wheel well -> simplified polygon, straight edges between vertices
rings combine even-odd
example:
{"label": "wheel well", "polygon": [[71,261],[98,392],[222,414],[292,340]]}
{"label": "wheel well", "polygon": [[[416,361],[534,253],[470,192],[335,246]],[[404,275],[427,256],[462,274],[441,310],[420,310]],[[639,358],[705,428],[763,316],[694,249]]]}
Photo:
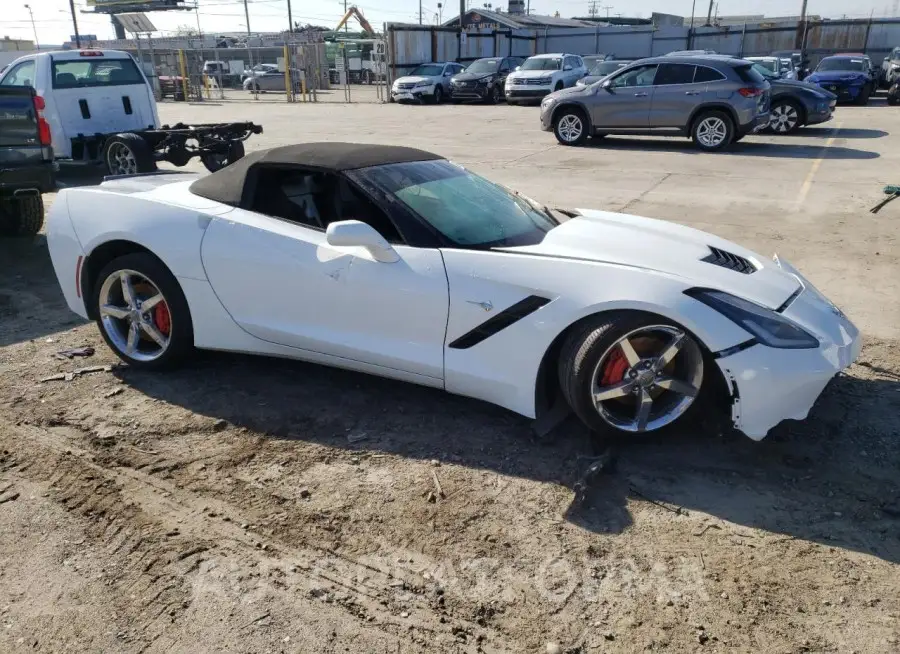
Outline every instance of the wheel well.
{"label": "wheel well", "polygon": [[89,317],[96,320],[96,317],[88,299],[92,296],[94,285],[100,272],[108,263],[117,258],[131,253],[144,252],[152,254],[148,249],[134,242],[123,240],[114,240],[99,245],[86,257],[82,265],[81,274],[81,292]]}
{"label": "wheel well", "polygon": [[800,124],[805,124],[807,119],[807,111],[804,103],[796,100],[790,97],[779,97],[772,100],[772,107],[781,102],[788,103],[794,106],[798,111],[800,122]]}
{"label": "wheel well", "polygon": [[714,105],[705,105],[695,110],[688,123],[688,135],[692,134],[695,125],[698,119],[705,113],[712,111],[720,111],[728,115],[732,122],[733,129],[737,131],[739,124],[737,116],[732,107],[726,104],[716,104]]}
{"label": "wheel well", "polygon": [[[661,319],[665,321],[674,322],[664,316],[646,311],[617,309],[611,311],[594,313],[584,317],[573,323],[556,336],[542,358],[538,371],[535,386],[535,414],[537,419],[551,409],[560,397],[561,391],[557,367],[562,347],[566,339],[571,333],[580,329],[586,322],[594,319],[598,316],[614,313],[639,313],[654,319]],[[729,413],[737,389],[733,393],[727,382],[712,353],[703,341],[690,330],[677,323],[675,324],[688,332],[696,340],[703,354],[705,372],[712,370],[712,375],[708,377],[704,374],[704,386],[708,385],[707,401],[714,406]]]}
{"label": "wheel well", "polygon": [[589,113],[580,105],[572,102],[560,105],[553,110],[551,125],[555,126],[563,110],[572,110],[578,112],[588,125],[590,131],[592,127]]}

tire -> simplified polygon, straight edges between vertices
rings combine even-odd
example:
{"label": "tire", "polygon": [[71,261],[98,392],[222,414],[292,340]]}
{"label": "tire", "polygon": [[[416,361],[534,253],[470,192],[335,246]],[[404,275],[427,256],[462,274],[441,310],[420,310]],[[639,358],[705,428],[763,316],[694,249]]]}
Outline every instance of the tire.
{"label": "tire", "polygon": [[583,144],[587,138],[589,130],[587,119],[583,111],[575,107],[562,107],[554,117],[553,132],[560,144],[568,146],[577,146]]}
{"label": "tire", "polygon": [[109,138],[104,145],[103,152],[103,161],[110,175],[127,174],[134,174],[152,172],[157,171],[157,165],[154,159],[152,150],[147,142],[140,135],[132,133],[120,133]]}
{"label": "tire", "polygon": [[900,95],[890,94],[887,97],[887,101],[888,105],[893,106],[897,106],[900,102]]}
{"label": "tire", "polygon": [[200,159],[209,172],[216,172],[245,156],[245,150],[243,141],[237,140],[233,140],[229,143],[227,152],[225,155],[214,153],[201,155]]}
{"label": "tire", "polygon": [[718,151],[727,148],[733,141],[735,134],[735,129],[732,119],[722,111],[705,111],[696,117],[691,129],[691,138],[698,148],[705,151]]}
{"label": "tire", "polygon": [[856,101],[859,106],[867,106],[872,92],[871,86],[867,84],[863,89],[860,94]]}
{"label": "tire", "polygon": [[[177,280],[161,261],[148,252],[136,252],[114,259],[103,268],[94,282],[91,294],[91,307],[101,334],[107,344],[119,358],[137,369],[157,370],[174,368],[184,362],[193,352],[193,329],[189,307]],[[166,348],[162,348],[142,329],[137,329],[136,349],[131,354],[127,349],[130,318],[117,318],[102,312],[101,304],[127,311],[128,304],[123,298],[118,276],[127,270],[137,297],[145,302],[158,293],[162,295],[163,300],[140,318],[152,326],[167,340]],[[120,290],[119,298],[111,299],[117,285]],[[163,350],[151,359],[148,353],[157,349]],[[165,308],[165,322],[160,307]]]}
{"label": "tire", "polygon": [[440,85],[436,85],[432,100],[435,105],[441,104],[443,100],[443,89]]}
{"label": "tire", "polygon": [[[583,322],[581,327],[572,331],[563,343],[558,364],[558,375],[562,394],[580,420],[594,432],[606,436],[627,434],[633,437],[662,429],[680,422],[697,406],[705,391],[705,358],[700,344],[683,328],[661,317],[641,312],[621,311],[594,316]],[[662,356],[679,338],[681,345],[670,360],[663,361]],[[647,403],[649,411],[642,419],[640,407]],[[594,398],[604,392],[608,397],[595,403]],[[624,341],[630,344],[630,356],[620,343]]]}
{"label": "tire", "polygon": [[44,219],[44,207],[42,197],[38,192],[34,194],[24,194],[0,200],[0,236],[17,237],[30,237],[36,235],[41,229]]}
{"label": "tire", "polygon": [[499,86],[495,84],[492,88],[488,101],[490,104],[495,105],[500,103],[502,99],[502,93]]}
{"label": "tire", "polygon": [[771,117],[768,129],[774,133],[784,135],[790,134],[795,132],[803,125],[803,116],[802,109],[793,100],[779,100],[774,103],[771,109]]}

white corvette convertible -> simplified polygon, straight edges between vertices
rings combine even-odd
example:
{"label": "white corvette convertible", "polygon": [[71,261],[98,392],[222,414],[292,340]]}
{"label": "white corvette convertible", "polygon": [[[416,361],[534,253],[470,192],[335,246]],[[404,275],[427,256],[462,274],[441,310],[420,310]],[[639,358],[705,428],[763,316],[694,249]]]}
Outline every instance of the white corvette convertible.
{"label": "white corvette convertible", "polygon": [[649,433],[674,423],[694,409],[723,407],[737,428],[757,440],[783,419],[803,419],[832,376],[854,361],[860,350],[859,332],[843,314],[787,262],[767,259],[716,236],[666,222],[601,211],[555,211],[484,179],[436,155],[408,148],[327,143],[282,147],[251,154],[212,175],[156,174],[107,179],[101,186],[61,190],[48,218],[48,241],[54,267],[69,307],[79,315],[96,320],[103,337],[117,355],[134,367],[161,368],[179,364],[196,348],[289,357],[395,378],[485,400],[533,418],[569,408],[594,431]]}

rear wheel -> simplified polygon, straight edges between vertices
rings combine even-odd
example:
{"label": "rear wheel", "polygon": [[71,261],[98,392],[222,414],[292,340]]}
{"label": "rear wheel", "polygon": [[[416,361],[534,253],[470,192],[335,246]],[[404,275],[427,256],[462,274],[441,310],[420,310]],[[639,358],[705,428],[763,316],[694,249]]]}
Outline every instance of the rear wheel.
{"label": "rear wheel", "polygon": [[567,338],[563,346],[558,366],[559,381],[564,396],[577,416],[592,430],[605,434],[642,434],[659,430],[677,422],[695,405],[704,383],[704,357],[699,343],[681,327],[654,315],[635,312],[616,312],[594,317]]}
{"label": "rear wheel", "polygon": [[433,102],[436,104],[441,104],[443,100],[443,90],[440,85],[436,85],[435,90],[433,96]]}
{"label": "rear wheel", "polygon": [[92,295],[93,308],[101,334],[108,345],[122,360],[137,368],[158,369],[174,367],[186,358],[193,349],[193,333],[190,312],[181,288],[175,278],[162,262],[146,251],[122,256],[107,264],[99,273]]}
{"label": "rear wheel", "polygon": [[768,127],[774,132],[780,134],[789,134],[794,132],[801,127],[801,111],[797,104],[788,100],[782,100],[775,103],[772,107],[770,116],[770,121]]}
{"label": "rear wheel", "polygon": [[861,91],[856,101],[858,105],[865,106],[868,104],[872,91],[872,87],[867,84]]}
{"label": "rear wheel", "polygon": [[502,99],[502,95],[501,90],[499,86],[495,84],[492,88],[490,93],[489,100],[491,104],[496,104],[500,103]]}
{"label": "rear wheel", "polygon": [[24,194],[0,200],[0,235],[15,237],[28,237],[36,235],[42,227],[44,218],[44,208],[42,197],[38,192],[30,194]]}
{"label": "rear wheel", "polygon": [[695,119],[691,132],[692,139],[697,147],[706,151],[714,151],[726,148],[733,140],[735,131],[731,118],[725,113],[718,111],[709,111],[701,114]]}
{"label": "rear wheel", "polygon": [[559,143],[569,146],[574,146],[582,144],[586,139],[588,135],[588,127],[586,119],[583,112],[576,108],[570,108],[566,107],[561,110],[555,118],[554,127],[554,133]]}
{"label": "rear wheel", "polygon": [[148,143],[140,135],[132,133],[120,133],[109,138],[104,145],[103,156],[108,172],[112,175],[125,175],[157,171],[157,164],[153,157],[153,153]]}

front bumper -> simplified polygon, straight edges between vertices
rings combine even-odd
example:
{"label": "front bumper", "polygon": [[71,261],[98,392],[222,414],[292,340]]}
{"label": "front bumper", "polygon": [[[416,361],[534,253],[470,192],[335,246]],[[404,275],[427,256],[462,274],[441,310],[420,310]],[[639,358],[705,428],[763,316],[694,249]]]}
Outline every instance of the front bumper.
{"label": "front bumper", "polygon": [[808,111],[807,116],[806,125],[820,124],[829,121],[833,118],[833,113],[835,109],[837,101],[835,100],[828,101],[824,99],[825,108],[817,107],[821,110],[815,111]]}
{"label": "front bumper", "polygon": [[812,82],[817,86],[838,96],[837,101],[852,101],[857,99],[862,93],[865,84],[848,84],[844,82]]}
{"label": "front bumper", "polygon": [[549,84],[545,86],[523,85],[507,85],[505,89],[505,95],[508,101],[527,100],[540,100],[553,91]]}
{"label": "front bumper", "polygon": [[396,88],[392,88],[391,93],[392,99],[396,101],[419,101],[427,97],[432,97],[435,92],[435,85],[420,87],[415,87],[407,89]]}
{"label": "front bumper", "polygon": [[459,100],[486,100],[489,96],[492,85],[479,82],[472,82],[463,84],[453,84],[451,87],[451,98]]}
{"label": "front bumper", "polygon": [[787,419],[804,420],[815,402],[832,378],[851,364],[858,358],[861,348],[860,333],[856,326],[787,262],[780,261],[781,268],[797,277],[804,289],[783,314],[819,338],[820,346],[815,349],[792,350],[776,349],[758,344],[732,355],[716,360],[733,394],[732,416],[735,427],[754,440],[762,440],[773,427]]}
{"label": "front bumper", "polygon": [[769,111],[757,114],[755,118],[748,123],[740,125],[738,128],[738,132],[743,135],[754,133],[758,132],[766,128],[769,124],[771,116]]}

